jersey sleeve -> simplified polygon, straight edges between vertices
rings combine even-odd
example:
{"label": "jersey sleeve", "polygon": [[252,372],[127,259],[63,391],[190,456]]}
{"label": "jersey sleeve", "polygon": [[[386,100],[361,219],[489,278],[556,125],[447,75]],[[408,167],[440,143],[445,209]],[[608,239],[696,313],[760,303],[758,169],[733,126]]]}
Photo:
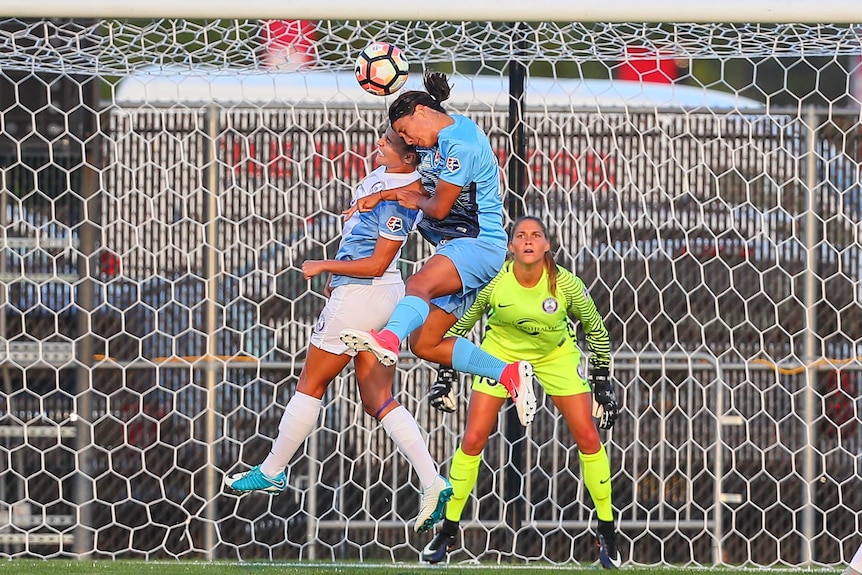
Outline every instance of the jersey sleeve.
{"label": "jersey sleeve", "polygon": [[470,145],[456,140],[452,141],[448,141],[445,146],[441,146],[441,153],[443,165],[439,174],[439,178],[451,184],[463,187],[471,181],[473,176],[472,167],[474,160],[475,152]]}
{"label": "jersey sleeve", "polygon": [[384,184],[379,175],[377,170],[374,170],[359,182],[354,190],[351,205],[355,204],[359,199],[380,191],[384,188]]}
{"label": "jersey sleeve", "polygon": [[374,209],[378,218],[378,235],[387,239],[401,241],[405,240],[414,226],[418,214],[418,210],[407,209],[395,202],[388,201],[379,203]]}
{"label": "jersey sleeve", "polygon": [[500,277],[500,273],[486,286],[480,291],[475,301],[459,320],[449,329],[446,336],[451,336],[466,337],[476,323],[483,315],[489,306],[492,294]]}
{"label": "jersey sleeve", "polygon": [[585,337],[590,353],[589,362],[594,369],[609,368],[610,362],[610,344],[608,332],[601,316],[587,288],[582,280],[564,268],[558,267],[558,285],[565,295],[567,309],[570,315],[579,321],[585,333]]}

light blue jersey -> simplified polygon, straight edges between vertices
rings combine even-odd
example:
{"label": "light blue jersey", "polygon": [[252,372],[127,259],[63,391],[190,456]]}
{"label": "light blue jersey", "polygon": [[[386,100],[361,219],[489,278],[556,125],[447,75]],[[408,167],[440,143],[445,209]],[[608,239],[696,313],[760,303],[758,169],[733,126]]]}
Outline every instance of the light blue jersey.
{"label": "light blue jersey", "polygon": [[[344,224],[341,241],[335,260],[354,260],[370,257],[373,253],[378,237],[404,242],[418,221],[421,212],[403,207],[393,201],[379,202],[371,212],[356,212]],[[420,178],[418,173],[390,173],[381,165],[361,181],[354,192],[351,205],[355,204],[360,198],[388,189],[403,187]],[[397,266],[399,252],[382,276],[375,278],[361,278],[339,275],[333,275],[331,282],[332,288],[349,284],[360,284],[371,285],[399,283],[404,282]]]}
{"label": "light blue jersey", "polygon": [[438,179],[460,187],[462,191],[448,216],[441,220],[425,217],[419,225],[419,230],[426,239],[436,245],[443,239],[466,238],[476,238],[506,249],[508,240],[503,223],[503,208],[501,196],[499,164],[487,137],[475,122],[461,115],[450,115],[455,122],[438,133],[438,145],[433,148],[419,148],[421,159],[419,168],[423,185],[429,193],[434,193]]}

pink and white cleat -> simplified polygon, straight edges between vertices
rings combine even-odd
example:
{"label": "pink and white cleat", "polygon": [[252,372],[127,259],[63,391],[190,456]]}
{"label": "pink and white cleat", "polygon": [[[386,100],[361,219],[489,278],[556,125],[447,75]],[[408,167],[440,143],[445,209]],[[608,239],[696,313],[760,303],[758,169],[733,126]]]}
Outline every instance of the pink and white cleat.
{"label": "pink and white cleat", "polygon": [[505,387],[515,404],[519,419],[524,427],[528,426],[532,421],[535,415],[537,407],[537,402],[533,387],[534,383],[533,366],[525,360],[506,365],[501,376],[500,383]]}
{"label": "pink and white cleat", "polygon": [[393,332],[386,330],[379,332],[372,330],[369,332],[353,329],[345,329],[340,332],[339,336],[342,341],[351,349],[358,352],[363,351],[369,351],[373,353],[381,364],[387,367],[394,366],[398,359],[400,347],[400,342],[397,336]]}

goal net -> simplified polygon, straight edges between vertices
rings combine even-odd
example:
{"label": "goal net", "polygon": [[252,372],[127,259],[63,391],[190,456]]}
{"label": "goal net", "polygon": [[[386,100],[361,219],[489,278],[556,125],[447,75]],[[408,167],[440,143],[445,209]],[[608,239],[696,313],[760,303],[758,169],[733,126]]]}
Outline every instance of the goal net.
{"label": "goal net", "polygon": [[[302,279],[302,260],[334,256],[350,191],[369,169],[390,100],[365,94],[353,79],[353,59],[374,39],[400,45],[412,67],[407,89],[420,89],[422,69],[444,70],[454,86],[448,108],[475,119],[489,135],[500,161],[508,217],[534,213],[550,224],[557,258],[586,281],[611,331],[613,371],[624,410],[607,440],[623,558],[636,564],[845,565],[860,544],[860,339],[862,335],[861,28],[842,24],[733,24],[308,20],[55,19],[0,18],[0,306],[0,557],[116,557],[414,561],[431,536],[413,534],[410,524],[418,509],[418,481],[375,421],[363,413],[351,369],[331,384],[319,426],[287,470],[290,489],[278,497],[224,493],[222,477],[262,462],[304,362],[309,333],[324,303],[322,283]],[[507,407],[485,452],[478,485],[464,515],[462,544],[450,561],[594,563],[596,519],[564,420],[542,394],[536,420],[525,433]],[[444,474],[463,430],[469,382],[461,380],[458,412],[444,415],[430,408],[426,395],[436,367],[408,355],[399,364],[395,397],[417,416]],[[401,255],[405,276],[432,253],[416,238]]]}

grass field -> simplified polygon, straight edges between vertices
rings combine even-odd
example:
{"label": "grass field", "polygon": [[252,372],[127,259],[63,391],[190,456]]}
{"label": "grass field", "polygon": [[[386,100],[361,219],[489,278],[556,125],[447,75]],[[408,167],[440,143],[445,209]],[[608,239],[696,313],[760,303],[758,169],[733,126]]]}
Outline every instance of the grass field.
{"label": "grass field", "polygon": [[[344,563],[287,562],[283,563],[269,562],[240,563],[236,562],[168,561],[133,561],[85,560],[79,561],[57,560],[11,560],[0,563],[0,574],[5,575],[369,575],[373,574],[388,575],[438,574],[446,575],[524,575],[555,571],[600,573],[601,569],[597,566],[557,565],[441,565],[435,566],[414,564]],[[633,575],[703,575],[714,572],[725,573],[745,571],[752,573],[775,575],[798,575],[802,573],[816,573],[826,575],[838,575],[842,570],[826,569],[793,569],[683,568],[626,567],[620,571]]]}

